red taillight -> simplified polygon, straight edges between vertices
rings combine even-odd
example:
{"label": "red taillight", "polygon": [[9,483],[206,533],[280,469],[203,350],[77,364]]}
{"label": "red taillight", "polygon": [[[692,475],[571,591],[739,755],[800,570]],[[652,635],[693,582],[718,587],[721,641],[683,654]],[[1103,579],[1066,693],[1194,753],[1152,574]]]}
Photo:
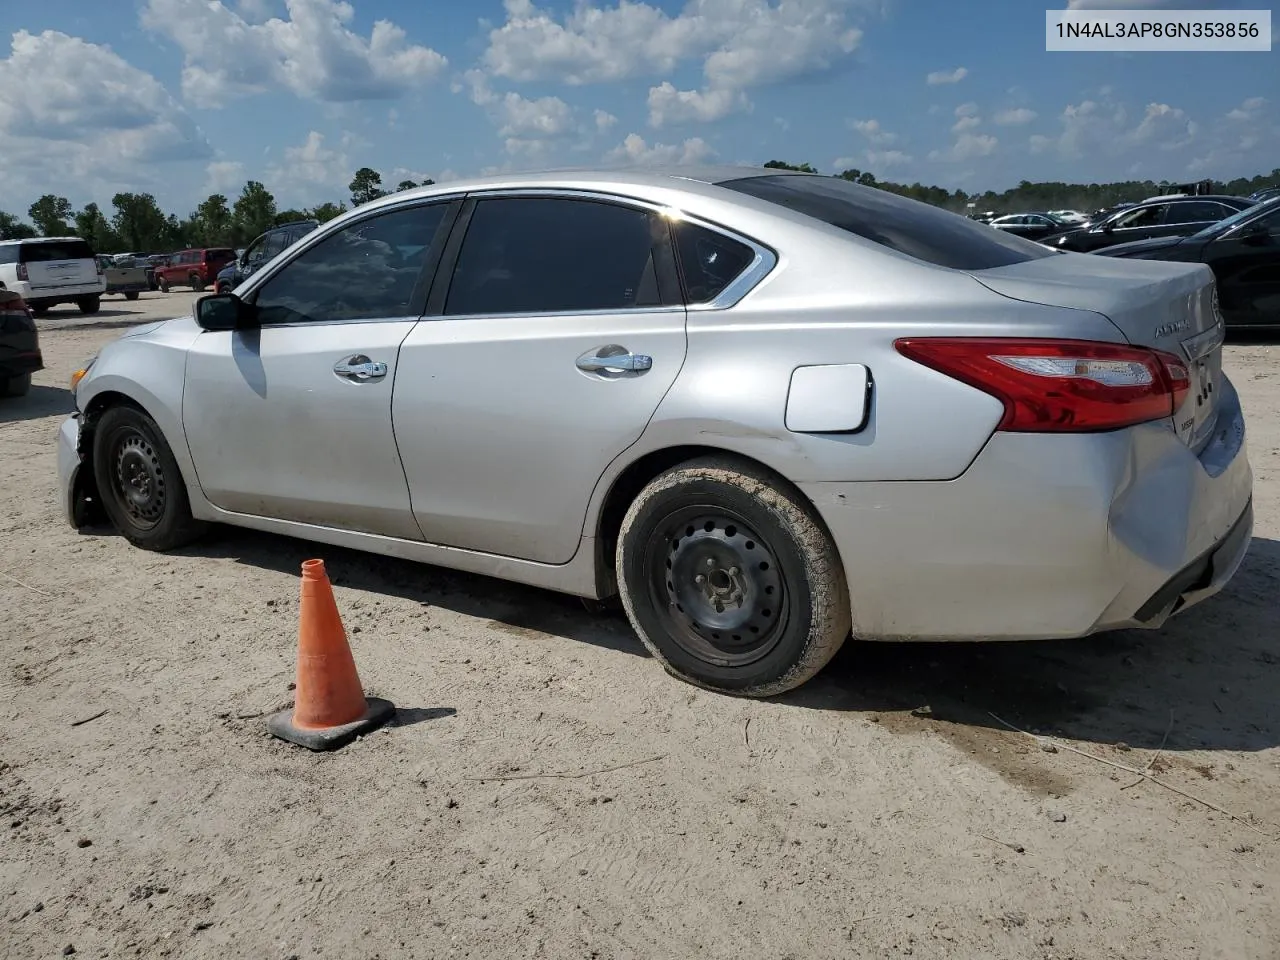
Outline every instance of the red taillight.
{"label": "red taillight", "polygon": [[1172,353],[1092,341],[988,338],[903,338],[894,342],[902,355],[1001,399],[1006,409],[998,430],[1026,432],[1076,432],[1108,430],[1170,417],[1182,405],[1190,386],[1187,365]]}
{"label": "red taillight", "polygon": [[16,268],[16,276],[19,281],[28,281],[29,277],[27,265],[24,263],[19,263]]}

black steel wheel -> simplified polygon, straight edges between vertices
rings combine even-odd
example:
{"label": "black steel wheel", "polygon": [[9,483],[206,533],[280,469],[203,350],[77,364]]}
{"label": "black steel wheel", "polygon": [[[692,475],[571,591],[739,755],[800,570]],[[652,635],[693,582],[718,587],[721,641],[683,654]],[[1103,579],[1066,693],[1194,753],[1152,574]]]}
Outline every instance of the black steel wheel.
{"label": "black steel wheel", "polygon": [[629,620],[648,649],[671,674],[702,687],[740,696],[769,696],[797,687],[817,673],[844,643],[851,626],[846,583],[836,549],[810,507],[787,483],[748,463],[708,457],[679,466],[654,479],[635,499],[623,520],[616,555],[619,589]]}
{"label": "black steel wheel", "polygon": [[94,428],[94,473],[103,507],[113,524],[131,543],[146,549],[165,550],[186,544],[203,532],[204,524],[193,519],[180,470],[159,428],[148,415],[134,407],[117,405],[104,412]]}

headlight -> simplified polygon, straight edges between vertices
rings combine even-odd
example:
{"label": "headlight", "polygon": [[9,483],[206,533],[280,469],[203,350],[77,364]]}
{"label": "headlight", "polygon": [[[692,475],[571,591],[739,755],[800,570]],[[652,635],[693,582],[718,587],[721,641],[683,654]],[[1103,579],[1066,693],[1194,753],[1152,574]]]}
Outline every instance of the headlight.
{"label": "headlight", "polygon": [[88,373],[97,359],[96,355],[81,368],[73,372],[70,379],[70,389],[73,394],[76,390],[78,385]]}

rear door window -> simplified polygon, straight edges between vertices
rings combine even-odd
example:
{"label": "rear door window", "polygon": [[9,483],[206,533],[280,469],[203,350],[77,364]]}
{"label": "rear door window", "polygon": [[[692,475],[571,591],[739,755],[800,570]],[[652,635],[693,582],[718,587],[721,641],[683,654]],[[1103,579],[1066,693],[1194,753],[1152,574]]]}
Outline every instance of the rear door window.
{"label": "rear door window", "polygon": [[836,177],[805,175],[768,175],[720,182],[720,186],[780,205],[927,263],[959,270],[983,270],[1058,255],[1047,247],[956,214],[873,187],[864,186]]}
{"label": "rear door window", "polygon": [[1170,205],[1164,222],[1168,224],[1206,222],[1215,222],[1227,216],[1226,208],[1222,205],[1212,202],[1198,201]]}
{"label": "rear door window", "polygon": [[45,241],[21,244],[20,263],[32,263],[80,259],[93,259],[94,255],[89,245],[83,240]]}
{"label": "rear door window", "polygon": [[580,311],[604,312],[661,305],[655,266],[658,246],[668,229],[664,220],[646,211],[603,201],[548,197],[509,198],[480,199],[475,208],[454,269],[445,308],[446,315],[497,314],[533,314]]}

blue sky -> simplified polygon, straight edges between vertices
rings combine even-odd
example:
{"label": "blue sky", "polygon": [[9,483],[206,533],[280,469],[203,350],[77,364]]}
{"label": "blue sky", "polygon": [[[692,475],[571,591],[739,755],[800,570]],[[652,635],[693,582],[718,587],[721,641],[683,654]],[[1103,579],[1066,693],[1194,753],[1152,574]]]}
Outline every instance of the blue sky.
{"label": "blue sky", "polygon": [[[1045,53],[1043,5],[1020,0],[657,0],[318,0],[4,0],[0,39],[0,208],[24,215],[31,201],[46,191],[107,206],[116,190],[152,191],[165,208],[184,214],[211,191],[236,195],[247,178],[262,179],[284,207],[345,199],[353,170],[372,165],[389,182],[541,167],[628,163],[808,161],[826,172],[855,167],[888,179],[999,191],[1024,179],[1090,181],[1251,175],[1280,166],[1280,53]],[[1138,0],[1055,0],[1053,6],[1235,9],[1259,4]]]}

